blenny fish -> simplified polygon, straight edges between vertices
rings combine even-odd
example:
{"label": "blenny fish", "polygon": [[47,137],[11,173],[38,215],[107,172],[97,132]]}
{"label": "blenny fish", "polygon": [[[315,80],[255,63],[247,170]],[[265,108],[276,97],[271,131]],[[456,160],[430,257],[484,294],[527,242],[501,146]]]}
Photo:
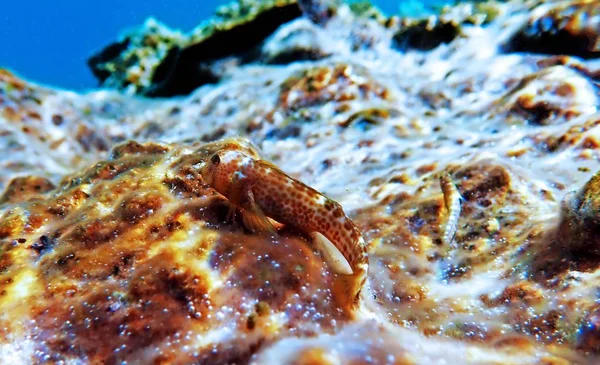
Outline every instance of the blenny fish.
{"label": "blenny fish", "polygon": [[332,271],[338,275],[334,290],[350,297],[352,303],[356,303],[366,279],[368,260],[365,243],[359,230],[346,215],[340,205],[314,189],[291,177],[269,161],[261,159],[257,149],[250,141],[240,138],[229,138],[204,145],[201,152],[206,158],[199,170],[204,181],[227,199],[230,204],[229,218],[240,210],[244,225],[251,231],[266,231],[276,235],[276,223],[292,227],[310,236],[315,244],[322,252]]}

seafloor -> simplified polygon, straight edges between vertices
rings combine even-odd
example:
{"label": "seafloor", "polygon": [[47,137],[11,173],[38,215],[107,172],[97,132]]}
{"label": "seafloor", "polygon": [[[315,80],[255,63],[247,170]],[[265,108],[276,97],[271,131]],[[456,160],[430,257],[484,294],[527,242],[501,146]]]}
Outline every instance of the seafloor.
{"label": "seafloor", "polygon": [[[589,0],[465,3],[426,19],[401,19],[382,15],[364,3],[350,7],[313,1],[274,0],[257,4],[244,0],[227,8],[189,34],[177,33],[152,20],[98,53],[89,63],[104,89],[83,94],[41,86],[0,70],[0,265],[0,364],[27,364],[596,364],[600,363],[600,195],[600,126],[600,2]],[[348,303],[330,289],[336,276],[302,233],[284,229],[274,235],[248,232],[239,221],[228,222],[225,203],[198,175],[202,144],[229,136],[246,136],[262,149],[262,157],[340,203],[362,232],[369,249],[370,271],[358,305],[351,311],[342,310]],[[457,222],[451,220],[438,177],[449,176],[462,196],[445,196],[461,206]],[[443,239],[448,224],[458,225],[454,239]]]}

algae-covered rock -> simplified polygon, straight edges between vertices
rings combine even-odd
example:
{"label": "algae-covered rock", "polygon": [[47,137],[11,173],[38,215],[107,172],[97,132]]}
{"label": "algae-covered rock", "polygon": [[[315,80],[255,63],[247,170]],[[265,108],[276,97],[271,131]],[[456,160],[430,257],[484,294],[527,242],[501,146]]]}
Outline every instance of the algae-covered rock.
{"label": "algae-covered rock", "polygon": [[560,223],[555,230],[549,232],[546,242],[547,246],[534,261],[534,268],[537,275],[541,277],[548,277],[563,280],[571,271],[594,271],[600,268],[600,227],[599,176],[597,172],[578,192],[571,192],[565,196],[561,209]]}
{"label": "algae-covered rock", "polygon": [[238,57],[251,50],[282,24],[300,16],[301,12],[295,0],[280,0],[266,1],[240,0],[229,5],[220,7],[213,18],[199,26],[186,35],[171,30],[153,20],[148,20],[143,27],[127,35],[120,41],[108,46],[98,54],[90,58],[88,63],[103,86],[129,90],[130,92],[158,96],[165,96],[188,93],[198,86],[218,81],[221,74],[217,68],[211,68],[211,62],[229,56]]}
{"label": "algae-covered rock", "polygon": [[388,18],[384,15],[382,11],[370,1],[366,0],[357,0],[349,2],[350,10],[355,14],[361,17],[374,19],[382,23],[386,22]]}
{"label": "algae-covered rock", "polygon": [[127,90],[132,93],[143,91],[151,86],[155,70],[165,59],[171,50],[183,46],[188,38],[180,32],[170,30],[164,25],[153,19],[148,19],[142,27],[125,35],[121,40],[106,47],[100,52],[89,59],[88,63],[93,73],[103,87],[115,88]]}
{"label": "algae-covered rock", "polygon": [[443,22],[434,17],[430,19],[420,21],[420,22],[404,25],[400,31],[396,34],[395,39],[400,49],[409,49],[430,50],[444,43],[448,43],[456,38],[459,33],[460,25],[453,22]]}
{"label": "algae-covered rock", "polygon": [[[100,161],[83,172],[66,177],[55,189],[40,191],[38,197],[25,200],[19,191],[9,189],[2,200],[0,227],[2,274],[0,306],[4,315],[1,326],[13,336],[29,333],[30,339],[41,344],[33,360],[65,361],[70,355],[63,348],[66,340],[92,363],[105,363],[123,359],[143,358],[168,362],[230,363],[248,358],[258,344],[275,340],[291,330],[299,336],[329,332],[348,321],[349,317],[338,311],[339,303],[329,289],[330,281],[326,266],[302,237],[294,233],[285,233],[275,238],[265,235],[247,235],[241,223],[222,224],[227,210],[222,199],[202,181],[195,166],[206,157],[198,147],[182,147],[151,143],[140,144],[132,142],[114,148],[111,159]],[[216,352],[213,342],[202,339],[219,333],[221,339]],[[195,334],[182,337],[174,347],[169,339],[182,332]],[[153,348],[152,353],[142,354],[142,348]],[[7,323],[6,313],[13,319]],[[247,335],[243,339],[234,333]]]}
{"label": "algae-covered rock", "polygon": [[479,3],[478,2],[458,4],[452,7],[448,6],[444,7],[440,13],[421,18],[403,18],[398,25],[399,28],[394,36],[394,40],[398,48],[402,50],[416,49],[419,50],[430,50],[444,44],[449,43],[461,35],[463,27],[486,25],[494,19],[502,9],[499,3],[492,1]]}
{"label": "algae-covered rock", "polygon": [[600,307],[597,305],[589,309],[588,313],[582,323],[578,339],[578,347],[586,352],[596,353],[600,352]]}
{"label": "algae-covered rock", "polygon": [[600,25],[600,4],[594,0],[580,0],[582,1],[552,2],[540,2],[539,6],[533,10],[528,21],[505,45],[506,50],[521,52],[531,52],[558,55],[564,54],[587,58],[600,58],[600,39],[598,32]]}
{"label": "algae-covered rock", "polygon": [[220,9],[217,13],[217,18],[193,30],[184,46],[172,49],[167,57],[156,70],[152,79],[153,86],[142,93],[152,96],[168,96],[180,94],[186,94],[202,84],[217,82],[225,72],[216,61],[231,57],[234,64],[244,63],[246,58],[253,57],[247,53],[252,51],[280,26],[302,15],[296,1],[282,0],[261,2],[243,0],[238,3]]}
{"label": "algae-covered rock", "polygon": [[[394,18],[358,17],[342,4],[323,24],[299,15],[278,26],[244,56],[220,53],[201,65],[222,73],[201,87],[191,81],[184,97],[150,99],[106,89],[82,94],[42,87],[4,71],[0,75],[0,164],[0,354],[16,364],[46,363],[311,364],[598,364],[598,300],[599,274],[597,173],[600,169],[600,116],[597,109],[600,68],[592,59],[507,51],[503,47],[529,20],[557,4],[516,1],[491,5],[490,17],[457,22],[458,35],[446,43],[427,42],[431,50],[399,51],[394,40],[403,22]],[[246,229],[243,218],[229,209],[231,203],[203,180],[200,169],[223,138],[238,136],[250,140],[277,175],[280,170],[338,202],[362,234],[368,249],[369,271],[358,302],[352,307],[344,294],[333,290],[336,279],[312,235],[289,225],[278,225],[274,232]],[[176,94],[181,63],[145,90],[130,86],[127,92]],[[176,55],[214,43],[199,30],[194,44],[178,45]],[[243,15],[246,5],[220,10],[223,23]],[[270,2],[272,11],[292,15],[291,3]],[[473,14],[465,4],[445,10],[447,14]],[[237,181],[244,171],[232,169]],[[302,191],[290,192],[302,200]]]}
{"label": "algae-covered rock", "polygon": [[[522,80],[503,98],[498,102],[499,111],[504,110],[508,112],[507,122],[526,119],[528,123],[537,124],[553,124],[566,122],[577,116],[595,112],[599,101],[597,89],[589,80],[586,75],[565,66],[552,66],[539,71]],[[519,114],[517,118],[512,118],[515,114]]]}
{"label": "algae-covered rock", "polygon": [[261,48],[261,61],[267,64],[287,64],[297,61],[314,61],[328,57],[333,53],[331,47],[327,44],[328,38],[323,36],[323,31],[314,26],[304,19],[299,19],[289,25],[283,30],[277,32],[268,39]]}
{"label": "algae-covered rock", "polygon": [[545,253],[543,258],[538,258],[538,268],[544,275],[551,276],[559,275],[567,270],[588,271],[593,271],[600,268],[600,174],[597,173],[577,191],[567,194],[562,205],[561,222],[549,239],[550,243],[549,250]]}
{"label": "algae-covered rock", "polygon": [[[239,0],[216,9],[214,17],[198,26],[188,34],[173,31],[153,19],[148,20],[142,27],[125,35],[121,40],[108,46],[88,60],[88,64],[103,87],[122,89],[128,92],[150,96],[171,96],[189,93],[201,85],[218,82],[226,74],[240,65],[253,62],[260,63],[289,63],[295,61],[322,59],[330,54],[324,40],[319,40],[314,26],[303,30],[287,30],[294,33],[272,41],[270,46],[263,47],[265,40],[281,26],[304,15],[307,19],[313,19],[317,28],[325,25],[325,20],[336,15],[338,2],[324,3],[320,1],[306,1],[301,4],[295,0]],[[384,22],[385,18],[376,8],[365,3],[351,3],[347,15]]]}

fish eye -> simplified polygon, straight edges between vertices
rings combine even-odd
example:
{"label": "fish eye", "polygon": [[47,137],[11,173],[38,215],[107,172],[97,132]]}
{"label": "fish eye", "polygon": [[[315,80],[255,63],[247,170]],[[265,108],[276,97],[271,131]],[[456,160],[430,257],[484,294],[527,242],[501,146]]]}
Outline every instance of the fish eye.
{"label": "fish eye", "polygon": [[220,158],[218,154],[214,154],[211,158],[211,163],[216,166],[220,164]]}

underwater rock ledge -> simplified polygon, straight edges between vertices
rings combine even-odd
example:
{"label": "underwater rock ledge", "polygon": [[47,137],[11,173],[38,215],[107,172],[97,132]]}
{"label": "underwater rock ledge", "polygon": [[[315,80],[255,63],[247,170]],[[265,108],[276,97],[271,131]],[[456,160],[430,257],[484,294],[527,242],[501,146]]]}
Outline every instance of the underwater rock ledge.
{"label": "underwater rock ledge", "polygon": [[[428,20],[387,17],[369,8],[340,6],[315,23],[303,15],[295,1],[242,2],[219,10],[222,18],[237,25],[234,14],[256,4],[263,9],[288,9],[269,33],[228,55],[214,51],[210,59],[189,58],[190,64],[215,73],[209,84],[191,76],[184,88],[175,87],[186,75],[172,63],[154,84],[155,72],[171,52],[183,53],[186,47],[205,47],[211,35],[230,28],[207,23],[190,35],[178,34],[153,21],[91,62],[105,88],[83,94],[43,87],[5,70],[0,72],[0,324],[0,357],[16,364],[46,363],[301,364],[595,364],[600,363],[598,289],[600,282],[597,187],[600,168],[600,63],[580,49],[547,47],[553,36],[564,37],[561,20],[536,22],[541,17],[565,15],[569,25],[573,14],[587,14],[581,33],[591,40],[598,11],[597,1],[461,3]],[[285,226],[274,234],[248,231],[240,217],[229,220],[227,200],[203,181],[198,168],[207,158],[207,143],[239,135],[257,144],[263,157],[290,175],[337,201],[359,229],[368,247],[369,273],[356,307],[332,288],[338,278],[306,234]],[[519,39],[534,23],[555,26],[538,38]],[[263,12],[252,10],[245,19],[257,19]],[[148,95],[181,95],[175,98],[144,98]]]}

